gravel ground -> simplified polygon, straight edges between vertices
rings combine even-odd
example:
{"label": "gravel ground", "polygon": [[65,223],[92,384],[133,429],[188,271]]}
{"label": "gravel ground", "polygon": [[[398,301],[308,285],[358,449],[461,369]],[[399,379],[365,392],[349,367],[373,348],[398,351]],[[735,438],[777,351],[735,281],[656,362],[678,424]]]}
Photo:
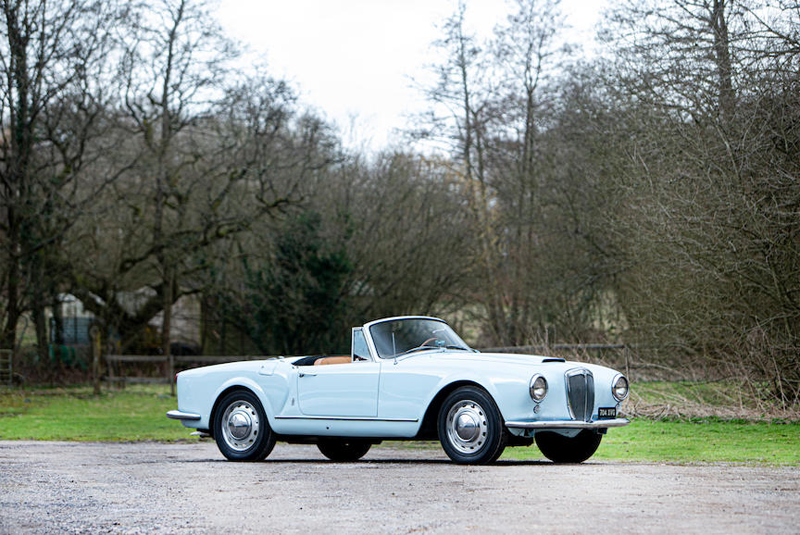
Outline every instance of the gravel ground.
{"label": "gravel ground", "polygon": [[278,444],[265,463],[227,463],[211,441],[199,443],[129,443],[0,442],[0,533],[209,533],[234,532],[326,533],[493,532],[586,532],[797,533],[800,528],[800,469],[720,465],[688,466],[599,462],[559,466],[543,462],[503,461],[488,467],[467,467],[450,464],[440,449],[374,447],[360,463],[335,464],[324,460],[315,447]]}

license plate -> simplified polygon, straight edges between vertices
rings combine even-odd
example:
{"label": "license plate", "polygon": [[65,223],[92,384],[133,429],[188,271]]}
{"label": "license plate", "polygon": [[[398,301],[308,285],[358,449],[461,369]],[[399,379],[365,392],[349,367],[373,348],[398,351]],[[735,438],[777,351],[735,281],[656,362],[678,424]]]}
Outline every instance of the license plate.
{"label": "license plate", "polygon": [[600,419],[611,419],[616,418],[616,407],[604,408],[599,408],[598,417]]}

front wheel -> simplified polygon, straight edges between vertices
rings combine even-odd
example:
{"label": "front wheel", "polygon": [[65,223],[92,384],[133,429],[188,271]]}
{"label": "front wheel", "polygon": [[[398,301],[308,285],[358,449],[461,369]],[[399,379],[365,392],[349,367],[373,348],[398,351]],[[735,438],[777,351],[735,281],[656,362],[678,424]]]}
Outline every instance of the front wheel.
{"label": "front wheel", "polygon": [[438,430],[440,441],[445,452],[454,462],[461,464],[485,464],[493,462],[501,455],[505,447],[505,433],[500,413],[490,395],[479,387],[465,386],[456,390],[447,397],[441,407],[438,420]]}
{"label": "front wheel", "polygon": [[580,463],[588,459],[595,453],[602,439],[602,435],[598,433],[588,430],[583,430],[573,437],[569,437],[553,432],[547,432],[543,431],[535,433],[535,440],[537,445],[544,456],[556,463]]}
{"label": "front wheel", "polygon": [[358,460],[368,452],[371,447],[371,443],[362,440],[346,439],[335,439],[320,439],[317,445],[321,453],[330,460],[338,462],[352,462]]}
{"label": "front wheel", "polygon": [[259,400],[252,392],[240,390],[229,393],[220,401],[214,420],[214,436],[219,449],[226,458],[233,461],[260,461],[267,457],[275,445],[276,438],[270,427],[264,410]]}

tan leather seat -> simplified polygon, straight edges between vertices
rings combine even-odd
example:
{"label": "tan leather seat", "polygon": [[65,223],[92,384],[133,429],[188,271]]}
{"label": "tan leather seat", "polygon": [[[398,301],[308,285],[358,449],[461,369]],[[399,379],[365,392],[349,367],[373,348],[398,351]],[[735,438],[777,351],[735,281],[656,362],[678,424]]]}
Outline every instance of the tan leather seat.
{"label": "tan leather seat", "polygon": [[330,365],[352,363],[350,356],[337,356],[335,357],[328,357],[319,359],[314,362],[314,366],[323,365]]}

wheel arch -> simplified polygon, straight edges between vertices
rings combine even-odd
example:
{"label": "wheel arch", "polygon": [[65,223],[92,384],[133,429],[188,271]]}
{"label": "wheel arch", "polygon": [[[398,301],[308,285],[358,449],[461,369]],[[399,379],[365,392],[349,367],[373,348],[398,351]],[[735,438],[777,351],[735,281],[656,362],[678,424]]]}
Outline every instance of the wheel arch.
{"label": "wheel arch", "polygon": [[425,412],[418,434],[416,438],[421,439],[438,440],[437,422],[440,409],[445,399],[454,391],[462,387],[469,386],[477,387],[486,392],[489,397],[498,405],[489,389],[477,382],[472,380],[463,379],[449,383],[441,388],[432,399]]}
{"label": "wheel arch", "polygon": [[209,420],[209,434],[214,438],[214,424],[221,400],[230,393],[237,391],[249,392],[258,398],[269,422],[270,413],[263,397],[257,390],[247,385],[241,384],[233,384],[224,388],[218,392],[211,410]]}

